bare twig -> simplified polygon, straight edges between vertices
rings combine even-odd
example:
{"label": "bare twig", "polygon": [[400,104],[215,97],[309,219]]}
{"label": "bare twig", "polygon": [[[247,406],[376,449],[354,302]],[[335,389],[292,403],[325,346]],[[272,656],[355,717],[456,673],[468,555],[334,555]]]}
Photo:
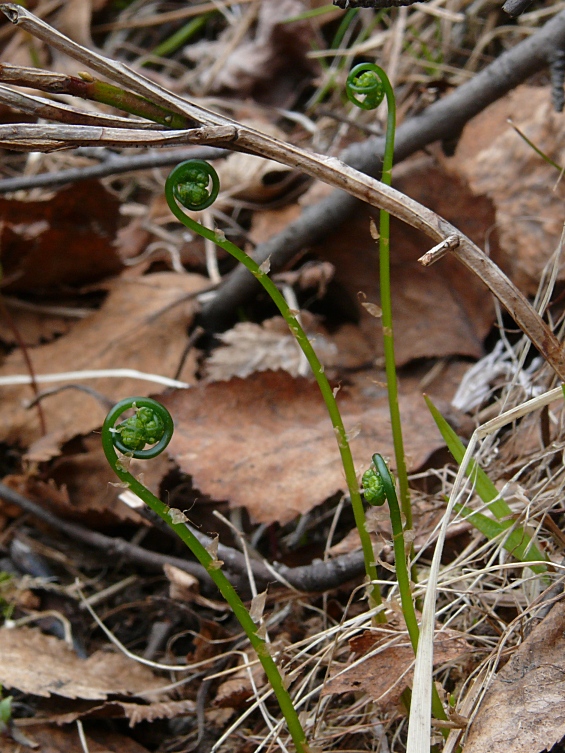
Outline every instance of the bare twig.
{"label": "bare twig", "polygon": [[[129,145],[188,143],[228,146],[275,160],[303,171],[370,204],[385,210],[423,232],[438,243],[455,234],[459,239],[459,246],[452,252],[462,263],[481,278],[562,379],[565,379],[565,358],[559,342],[527,300],[493,262],[473,243],[442,218],[412,199],[356,170],[337,159],[310,153],[193,104],[171,93],[120,63],[112,61],[73,42],[21,7],[13,4],[1,4],[0,8],[13,23],[127,88],[159,105],[193,120],[199,127],[182,131],[152,132],[82,126],[0,126],[0,143],[16,148],[42,150],[67,147],[72,144],[125,145],[130,137]],[[557,40],[565,38],[565,12],[547,24],[544,44],[530,45],[526,63],[521,55],[512,55],[516,48],[499,59],[501,70],[507,70],[511,82],[519,80],[546,61],[548,44],[555,46]],[[467,101],[467,108],[450,122],[451,131],[500,95],[512,87],[500,81],[490,87],[486,97],[480,89],[490,78],[481,74],[465,85],[477,95],[478,104]]]}
{"label": "bare twig", "polygon": [[0,102],[20,111],[28,113],[36,117],[67,123],[101,126],[121,127],[130,128],[134,127],[149,130],[154,130],[160,128],[156,123],[100,113],[88,113],[73,107],[37,96],[18,92],[8,87],[0,85]]}
{"label": "bare twig", "polygon": [[[101,550],[112,556],[121,557],[131,562],[136,562],[153,569],[161,569],[164,564],[170,564],[194,575],[201,580],[209,581],[207,573],[199,564],[176,557],[146,550],[119,538],[110,537],[91,530],[81,525],[64,520],[0,482],[0,498],[10,502],[76,541]],[[260,561],[252,561],[253,573],[259,587],[264,588],[276,579],[272,572],[277,572],[294,587],[302,591],[323,591],[332,589],[364,573],[364,564],[362,552],[358,551],[351,554],[343,555],[332,560],[294,568],[279,566],[275,568],[268,567]],[[238,575],[246,572],[245,557],[235,549],[220,545],[218,552],[228,568]],[[211,539],[195,529],[190,529],[207,545],[211,543]]]}
{"label": "bare twig", "polygon": [[115,156],[99,164],[90,166],[26,176],[5,179],[0,181],[0,194],[39,187],[55,186],[73,182],[110,176],[129,172],[173,165],[188,159],[195,159],[214,160],[227,156],[228,151],[211,147],[189,147],[166,151],[150,151],[142,154],[130,156]]}

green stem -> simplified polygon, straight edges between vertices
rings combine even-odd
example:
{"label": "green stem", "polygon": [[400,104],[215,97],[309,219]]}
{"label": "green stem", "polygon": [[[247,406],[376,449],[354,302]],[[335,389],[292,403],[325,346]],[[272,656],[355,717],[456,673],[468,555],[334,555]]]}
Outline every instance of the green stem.
{"label": "green stem", "polygon": [[[379,272],[383,338],[389,407],[397,472],[399,483],[401,503],[407,529],[412,529],[412,515],[398,399],[398,391],[394,347],[391,288],[390,281],[390,217],[388,212],[381,210],[379,216]],[[388,77],[382,68],[372,63],[363,63],[354,67],[349,74],[346,85],[347,97],[358,107],[367,110],[375,109],[386,96],[387,104],[387,124],[381,181],[387,186],[391,186],[396,122],[396,107],[394,93]]]}
{"label": "green stem", "polygon": [[[364,557],[366,572],[371,583],[370,594],[375,607],[383,603],[377,581],[378,576],[371,539],[365,527],[365,515],[353,459],[348,440],[339,409],[332,389],[324,373],[324,368],[320,362],[306,334],[281,293],[269,277],[266,270],[261,267],[241,249],[219,232],[215,232],[201,225],[183,212],[178,205],[174,189],[176,182],[176,173],[182,165],[174,169],[166,181],[165,194],[170,208],[180,222],[193,231],[214,243],[230,254],[246,267],[260,283],[276,305],[285,320],[307,359],[325,402],[336,437]],[[380,611],[377,616],[378,621],[385,621],[384,614]]]}
{"label": "green stem", "polygon": [[131,474],[127,471],[117,455],[114,444],[115,436],[113,429],[118,418],[125,410],[134,406],[151,408],[157,412],[157,406],[168,414],[164,407],[149,398],[136,397],[122,401],[115,406],[107,416],[102,429],[102,442],[105,455],[110,465],[120,480],[124,483],[139,497],[173,530],[192,552],[206,570],[230,606],[256,652],[278,701],[298,753],[309,753],[305,734],[289,694],[285,687],[280,673],[265,641],[257,635],[257,626],[232,585],[221,570],[221,563],[206,549],[183,523],[174,523],[171,516],[170,508],[154,495]]}
{"label": "green stem", "polygon": [[[381,300],[383,337],[388,396],[397,474],[399,485],[401,505],[405,520],[406,529],[412,529],[412,514],[398,398],[398,388],[395,358],[390,273],[390,214],[380,209],[379,220],[380,296]],[[386,185],[391,186],[396,122],[396,108],[394,92],[386,73],[381,69],[379,75],[382,81],[387,101],[387,124],[381,181]]]}
{"label": "green stem", "polygon": [[[419,629],[412,596],[409,573],[407,564],[406,551],[402,518],[394,483],[386,463],[380,454],[374,454],[372,460],[380,477],[389,506],[389,511],[392,527],[396,574],[401,600],[402,610],[413,649],[416,655],[419,639]],[[436,719],[447,720],[447,716],[440,699],[437,690],[433,684],[432,689],[432,709],[433,715]],[[448,730],[442,730],[446,737]]]}
{"label": "green stem", "polygon": [[193,122],[186,117],[152,102],[144,97],[138,95],[111,84],[95,79],[88,73],[81,73],[79,77],[69,76],[64,90],[69,94],[111,106],[137,116],[153,121],[171,129],[180,130],[190,128]]}

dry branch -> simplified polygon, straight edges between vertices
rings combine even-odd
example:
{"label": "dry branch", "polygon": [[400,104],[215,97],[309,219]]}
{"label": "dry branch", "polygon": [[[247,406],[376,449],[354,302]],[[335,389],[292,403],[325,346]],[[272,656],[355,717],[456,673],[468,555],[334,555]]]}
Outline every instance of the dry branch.
{"label": "dry branch", "polygon": [[[162,106],[187,117],[194,123],[194,128],[182,131],[151,131],[73,126],[40,126],[18,125],[0,126],[0,143],[15,148],[39,150],[60,149],[78,144],[111,145],[169,145],[175,143],[188,143],[230,147],[268,158],[298,169],[376,207],[383,209],[424,233],[438,243],[453,235],[459,239],[459,246],[451,252],[468,268],[481,278],[562,379],[565,379],[565,360],[560,343],[527,300],[493,262],[471,241],[441,217],[417,202],[337,159],[307,152],[191,103],[171,93],[122,64],[108,59],[75,43],[21,7],[14,4],[1,4],[0,8],[13,23],[124,87]],[[461,113],[450,121],[448,135],[458,132],[467,119],[513,86],[504,85],[502,78],[505,71],[509,82],[520,80],[546,62],[548,51],[565,40],[565,12],[546,24],[543,43],[530,39],[529,54],[512,55],[516,48],[499,59],[498,76],[493,79],[486,95],[483,89],[492,76],[492,66],[466,85],[467,91],[476,95],[477,102],[461,102]]]}

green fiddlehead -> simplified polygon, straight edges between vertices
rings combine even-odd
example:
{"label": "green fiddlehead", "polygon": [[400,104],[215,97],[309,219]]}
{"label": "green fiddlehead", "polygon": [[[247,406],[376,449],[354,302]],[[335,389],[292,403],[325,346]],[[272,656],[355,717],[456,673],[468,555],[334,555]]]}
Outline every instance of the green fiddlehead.
{"label": "green fiddlehead", "polygon": [[[102,443],[105,455],[111,467],[122,482],[151,508],[181,539],[189,548],[204,568],[230,606],[245,632],[263,667],[286,720],[288,728],[298,753],[309,753],[305,734],[281,675],[265,641],[258,633],[259,625],[255,623],[236,591],[221,569],[222,564],[211,547],[206,549],[183,521],[183,515],[177,510],[172,510],[166,505],[129,472],[127,465],[117,454],[116,449],[130,457],[145,459],[154,457],[164,450],[172,437],[174,426],[172,418],[166,408],[151,398],[135,397],[123,400],[111,409],[104,422],[102,430]],[[129,409],[134,409],[135,414],[116,425],[120,417]],[[145,449],[146,443],[153,446]]]}
{"label": "green fiddlehead", "polygon": [[[357,527],[361,541],[368,578],[372,584],[370,593],[374,605],[380,605],[382,600],[379,588],[375,582],[378,578],[374,554],[370,537],[365,527],[365,516],[354,464],[347,436],[333,391],[324,373],[324,369],[299,321],[289,307],[284,297],[269,277],[263,265],[259,266],[252,258],[236,245],[225,238],[223,233],[206,228],[184,212],[180,207],[189,192],[177,188],[178,181],[191,172],[191,160],[176,167],[168,176],[165,186],[165,193],[170,209],[180,222],[194,232],[212,241],[244,265],[255,277],[276,305],[308,361],[325,403],[334,429],[343,466]],[[212,188],[218,184],[208,171],[208,186]],[[376,617],[377,621],[384,621],[384,614],[380,611]],[[202,184],[206,178],[201,177]]]}
{"label": "green fiddlehead", "polygon": [[[406,528],[412,528],[412,516],[399,406],[394,346],[392,308],[392,298],[390,282],[390,217],[387,211],[381,210],[379,216],[379,248],[380,286],[383,339],[388,396],[396,464],[399,481],[401,504],[406,521]],[[354,67],[349,74],[346,85],[346,92],[349,99],[357,106],[367,110],[376,108],[386,96],[387,104],[387,124],[381,181],[387,185],[391,186],[396,120],[396,105],[393,89],[385,72],[377,65],[370,63],[363,63]]]}
{"label": "green fiddlehead", "polygon": [[354,67],[348,76],[346,83],[346,93],[349,100],[362,109],[368,110],[375,109],[383,100],[385,96],[385,87],[383,82],[375,70],[376,66],[366,63]]}
{"label": "green fiddlehead", "polygon": [[[187,209],[193,211],[200,211],[210,206],[216,199],[219,193],[219,179],[216,171],[210,164],[202,160],[193,159],[182,163],[174,168],[167,179],[167,183],[175,199]],[[171,206],[172,210],[178,218],[177,212]],[[169,194],[166,195],[170,207]]]}
{"label": "green fiddlehead", "polygon": [[[109,413],[106,420],[110,426],[109,431],[112,435],[113,445],[122,453],[140,459],[151,459],[160,454],[166,447],[172,438],[174,427],[172,419],[169,413],[160,403],[148,398],[137,397],[121,400]],[[134,415],[126,419],[115,427],[115,422],[124,412],[131,408],[135,410]],[[144,449],[146,445],[153,445],[148,449]]]}

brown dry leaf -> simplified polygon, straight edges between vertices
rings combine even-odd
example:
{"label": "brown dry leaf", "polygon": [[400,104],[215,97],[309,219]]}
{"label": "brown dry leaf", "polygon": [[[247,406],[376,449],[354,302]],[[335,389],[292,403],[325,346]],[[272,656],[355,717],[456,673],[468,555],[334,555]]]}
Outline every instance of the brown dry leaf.
{"label": "brown dry leaf", "polygon": [[[169,449],[183,471],[192,475],[196,488],[216,500],[228,500],[231,507],[245,507],[255,521],[266,523],[279,522],[283,524],[308,511],[338,491],[346,488],[336,440],[327,412],[316,383],[303,378],[293,378],[284,371],[254,373],[245,380],[234,378],[228,382],[215,383],[173,393],[160,398],[175,418],[176,430]],[[360,469],[367,469],[372,454],[378,451],[387,457],[393,454],[386,389],[368,383],[364,390],[341,390],[337,398],[346,429],[354,439],[351,450]],[[410,469],[418,468],[443,443],[420,395],[401,396],[400,406],[404,424],[407,460]]]}
{"label": "brown dry leaf", "polygon": [[[284,23],[290,18],[304,12],[304,5],[298,0],[263,0],[259,5],[257,23],[240,44],[233,46],[230,29],[225,39],[221,37],[215,42],[202,42],[185,47],[185,57],[200,63],[207,58],[211,64],[201,67],[202,83],[208,92],[235,91],[240,99],[244,100],[248,96],[257,101],[275,106],[288,107],[296,100],[297,95],[318,67],[307,58],[313,37],[313,29],[307,21]],[[221,59],[223,65],[213,65]],[[230,53],[225,55],[226,48]]]}
{"label": "brown dry leaf", "polygon": [[[248,699],[254,695],[253,683],[256,688],[260,688],[264,686],[266,682],[266,676],[262,667],[258,662],[249,670],[245,667],[240,668],[219,685],[214,701],[214,705],[221,708],[240,708],[245,705]],[[249,662],[257,661],[257,657],[254,651],[246,651]],[[252,672],[253,684],[250,677],[249,672]]]}
{"label": "brown dry leaf", "polygon": [[469,729],[464,749],[465,753],[536,753],[550,749],[565,736],[565,601],[560,601],[551,610],[549,614],[531,633],[497,675],[486,693]]}
{"label": "brown dry leaf", "polygon": [[[563,221],[563,203],[565,188],[557,170],[549,165],[519,136],[508,122],[508,117],[539,148],[549,157],[561,165],[565,164],[565,145],[563,141],[563,115],[554,111],[547,87],[520,86],[490,106],[466,125],[454,157],[446,161],[448,168],[465,179],[476,196],[489,196],[496,209],[496,223],[503,255],[502,265],[515,283],[525,292],[534,295],[537,291],[543,268],[559,244]],[[560,279],[565,279],[565,272],[561,266]]]}
{"label": "brown dry leaf", "polygon": [[[37,374],[87,369],[128,368],[174,377],[187,341],[186,331],[196,306],[192,301],[182,302],[207,284],[205,279],[196,275],[182,275],[164,272],[130,280],[117,278],[107,283],[109,294],[101,309],[78,323],[69,334],[52,343],[29,350],[30,356]],[[87,434],[102,425],[107,410],[93,398],[73,389],[49,396],[42,401],[48,432],[56,434],[56,441],[50,444],[49,451],[53,456],[62,442],[80,434]],[[23,409],[22,402],[32,395],[30,386],[1,388],[0,436],[2,441],[28,446],[39,437],[36,412]],[[162,390],[158,384],[127,378],[89,380],[89,384],[108,398],[116,401],[127,396],[155,394]],[[18,350],[9,356],[0,370],[2,376],[28,373],[21,354]],[[195,356],[191,354],[181,378],[191,378],[195,368]],[[42,451],[41,459],[46,460],[46,452]]]}
{"label": "brown dry leaf", "polygon": [[[71,316],[67,317],[49,313],[43,308],[35,311],[25,308],[25,303],[12,297],[2,299],[8,310],[8,314],[24,343],[28,346],[32,346],[53,340],[57,336],[64,335],[71,329],[76,318]],[[18,344],[13,328],[0,312],[0,340],[13,347]]]}
{"label": "brown dry leaf", "polygon": [[250,239],[256,244],[265,242],[285,229],[288,225],[299,217],[302,211],[299,203],[293,203],[283,207],[258,211],[253,213],[251,229],[249,235]]}
{"label": "brown dry leaf", "polygon": [[[84,751],[76,725],[60,728],[50,724],[41,723],[30,728],[20,729],[36,748],[29,748],[42,753],[79,753]],[[97,728],[89,727],[85,736],[88,753],[148,753],[147,749],[131,738],[99,725]],[[2,753],[22,753],[22,745],[5,739],[2,743]]]}
{"label": "brown dry leaf", "polygon": [[[212,381],[229,380],[232,376],[248,377],[252,372],[283,369],[294,376],[298,376],[304,364],[304,358],[295,338],[290,332],[288,326],[282,317],[276,317],[259,324],[248,322],[237,323],[231,330],[217,336],[225,346],[216,348],[205,363],[206,376]],[[310,328],[316,325],[315,318],[307,312],[303,312],[302,323],[308,335],[315,343],[317,355],[325,367],[335,365],[337,349],[324,335],[314,335]]]}
{"label": "brown dry leaf", "polygon": [[120,271],[122,264],[113,245],[117,230],[119,217],[119,201],[102,187],[98,181],[85,181],[59,191],[53,198],[43,201],[25,202],[0,198],[0,216],[3,220],[0,229],[0,248],[4,282],[9,282],[5,289],[10,292],[40,292],[72,285],[76,286],[94,282]]}
{"label": "brown dry leaf", "polygon": [[[357,637],[351,644],[352,649],[357,655],[376,648],[380,645],[384,646],[380,652],[363,659],[349,670],[344,666],[338,676],[331,677],[322,691],[324,695],[364,691],[377,703],[384,706],[397,703],[404,689],[411,684],[413,675],[414,655],[407,633],[403,633],[397,640],[391,633],[391,629],[388,625],[386,630],[376,629]],[[470,647],[464,635],[454,630],[445,629],[438,633],[434,642],[434,666],[456,660],[470,651]],[[392,646],[385,645],[392,641]]]}
{"label": "brown dry leaf", "polygon": [[[391,278],[397,365],[403,365],[414,359],[461,355],[479,357],[483,354],[482,343],[494,320],[494,309],[490,295],[482,283],[454,259],[447,258],[430,268],[424,269],[417,260],[430,246],[429,241],[417,231],[391,218]],[[379,304],[378,281],[378,247],[369,234],[369,213],[366,207],[360,207],[352,219],[313,250],[320,257],[329,260],[336,267],[335,283],[342,292],[333,305],[350,319],[358,318],[361,331],[378,355],[383,353],[381,324],[363,308],[360,301]],[[478,199],[461,183],[435,167],[431,158],[416,161],[405,167],[394,183],[397,188],[443,215],[479,244],[484,245],[484,235],[494,222],[494,213],[488,199]]]}
{"label": "brown dry leaf", "polygon": [[48,697],[52,694],[72,699],[103,700],[112,695],[135,696],[140,692],[158,695],[161,688],[169,684],[166,679],[157,677],[147,668],[121,654],[103,651],[98,651],[85,660],[79,658],[65,642],[54,637],[43,634],[39,629],[23,627],[16,629],[0,628],[0,681],[3,686],[38,696]]}
{"label": "brown dry leaf", "polygon": [[59,724],[69,724],[79,719],[124,718],[129,720],[129,726],[132,727],[143,721],[151,722],[157,719],[168,719],[195,713],[196,705],[194,701],[190,700],[157,702],[144,705],[113,700],[99,705],[93,705],[88,708],[50,716],[49,721]]}
{"label": "brown dry leaf", "polygon": [[[114,486],[115,476],[106,459],[102,449],[99,433],[82,439],[84,451],[73,454],[65,454],[53,462],[46,474],[49,478],[48,483],[27,474],[5,476],[2,482],[27,498],[37,502],[62,518],[79,521],[84,525],[97,528],[103,525],[113,525],[118,521],[129,521],[139,525],[144,523],[144,519],[119,498],[124,489]],[[160,483],[171,467],[165,452],[150,463],[138,460],[131,460],[130,470],[137,477],[143,477],[143,484],[158,496]]]}

